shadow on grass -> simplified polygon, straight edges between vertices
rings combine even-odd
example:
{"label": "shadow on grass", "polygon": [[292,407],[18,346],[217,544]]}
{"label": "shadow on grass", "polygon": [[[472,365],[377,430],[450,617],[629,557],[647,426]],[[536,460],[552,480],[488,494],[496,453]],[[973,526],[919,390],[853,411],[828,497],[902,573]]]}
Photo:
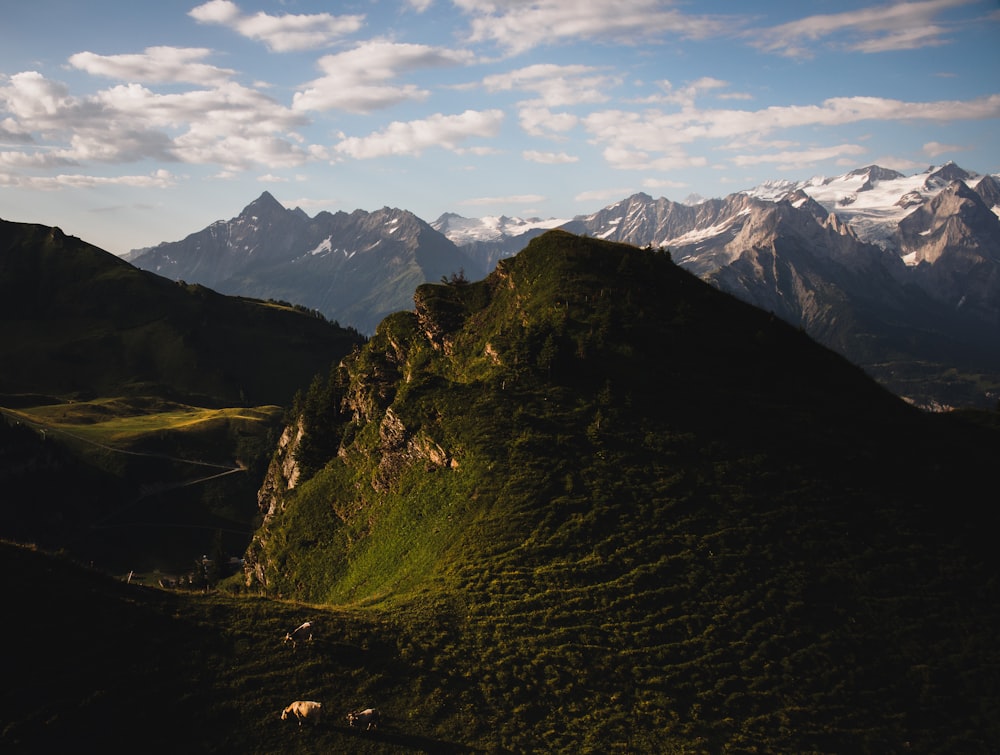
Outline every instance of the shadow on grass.
{"label": "shadow on grass", "polygon": [[367,740],[411,751],[439,754],[477,753],[481,751],[469,746],[420,735],[381,730],[376,730],[370,732],[356,729],[346,726],[332,726],[333,730],[342,735],[360,740]]}

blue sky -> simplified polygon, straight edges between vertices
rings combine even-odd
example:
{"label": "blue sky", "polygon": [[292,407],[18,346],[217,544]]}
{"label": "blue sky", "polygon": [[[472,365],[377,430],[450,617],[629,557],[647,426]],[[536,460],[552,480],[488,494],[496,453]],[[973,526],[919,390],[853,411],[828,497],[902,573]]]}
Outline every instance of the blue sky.
{"label": "blue sky", "polygon": [[639,190],[680,201],[692,194],[721,197],[769,179],[837,175],[874,162],[909,174],[951,160],[980,173],[1000,173],[1000,2],[977,0],[915,0],[911,2],[672,2],[659,0],[359,0],[355,2],[235,0],[33,0],[5,6],[0,33],[0,218],[53,225],[115,253],[176,239],[237,213],[264,190],[308,212],[401,207],[431,222],[441,214],[568,217],[594,211]]}

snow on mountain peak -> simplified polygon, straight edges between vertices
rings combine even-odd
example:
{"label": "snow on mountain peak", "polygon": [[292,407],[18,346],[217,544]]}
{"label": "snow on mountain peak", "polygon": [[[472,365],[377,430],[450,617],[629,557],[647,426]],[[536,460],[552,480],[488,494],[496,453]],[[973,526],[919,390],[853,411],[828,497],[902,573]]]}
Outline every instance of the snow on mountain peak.
{"label": "snow on mountain peak", "polygon": [[445,213],[429,225],[459,246],[479,241],[497,241],[505,237],[518,236],[536,229],[548,230],[566,224],[567,219],[551,218],[547,219],[533,218],[526,219],[515,217],[489,215],[477,218],[468,218],[452,213]]}
{"label": "snow on mountain peak", "polygon": [[811,197],[842,222],[849,224],[860,239],[885,246],[898,223],[916,207],[931,199],[955,180],[967,181],[976,176],[950,162],[940,167],[931,166],[924,172],[910,176],[876,165],[856,169],[844,175],[826,178],[816,177],[800,182],[784,181],[769,181],[742,193],[759,199],[776,201],[800,191]]}

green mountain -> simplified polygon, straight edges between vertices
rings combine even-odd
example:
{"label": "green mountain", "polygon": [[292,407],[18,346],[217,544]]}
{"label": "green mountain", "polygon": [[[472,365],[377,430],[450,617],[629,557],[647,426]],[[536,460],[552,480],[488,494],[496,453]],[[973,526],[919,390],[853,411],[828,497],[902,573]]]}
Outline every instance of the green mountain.
{"label": "green mountain", "polygon": [[267,595],[389,613],[408,627],[419,620],[426,636],[399,651],[427,671],[420,710],[436,731],[458,731],[468,745],[497,751],[756,751],[795,752],[981,751],[1000,740],[997,687],[997,562],[992,546],[991,464],[998,449],[997,423],[921,414],[876,385],[858,369],[779,320],[709,287],[671,262],[668,254],[553,232],[544,234],[482,282],[421,286],[414,310],[386,318],[368,344],[304,394],[260,496],[266,517],[247,556],[247,585]]}
{"label": "green mountain", "polygon": [[238,555],[248,543],[256,510],[256,497],[284,410],[317,372],[324,371],[362,341],[356,332],[345,330],[310,312],[284,304],[222,296],[206,288],[176,283],[139,269],[56,228],[0,221],[0,434],[0,482],[6,491],[0,510],[0,536],[68,549],[79,556],[115,569],[144,569],[181,560],[184,566],[212,548]]}
{"label": "green mountain", "polygon": [[[991,414],[924,415],[886,392],[851,365],[790,326],[707,285],[653,251],[550,231],[481,281],[420,286],[413,311],[389,316],[371,339],[299,394],[259,495],[265,518],[248,551],[245,580],[226,585],[240,595],[169,593],[116,583],[39,553],[0,546],[0,592],[8,598],[5,646],[21,646],[31,663],[14,663],[0,701],[7,716],[0,745],[39,752],[81,741],[111,747],[123,733],[149,750],[212,752],[989,752],[1000,739],[1000,658],[993,463],[1000,448],[1000,422]],[[329,717],[316,728],[283,726],[278,713],[294,699],[321,700]],[[346,711],[372,705],[384,713],[381,729],[365,734],[345,727]],[[322,629],[317,641],[294,649],[279,646],[281,634],[307,618]],[[89,650],[81,664],[48,619],[57,612]]]}

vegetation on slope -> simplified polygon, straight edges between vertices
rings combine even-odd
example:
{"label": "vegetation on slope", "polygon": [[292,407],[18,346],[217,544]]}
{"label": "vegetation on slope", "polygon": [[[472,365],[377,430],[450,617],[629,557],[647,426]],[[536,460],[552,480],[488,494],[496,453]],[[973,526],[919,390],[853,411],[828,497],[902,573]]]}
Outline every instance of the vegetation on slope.
{"label": "vegetation on slope", "polygon": [[[225,297],[201,287],[175,283],[135,268],[117,257],[53,228],[0,221],[0,406],[7,422],[0,423],[0,481],[6,490],[0,508],[0,535],[53,548],[67,548],[79,558],[113,569],[182,568],[222,540],[222,549],[234,556],[246,548],[257,512],[256,496],[282,417],[296,391],[362,341],[359,335],[291,305]],[[205,474],[211,463],[215,472],[240,469],[222,478]]]}
{"label": "vegetation on slope", "polygon": [[388,317],[368,344],[296,402],[305,437],[295,453],[302,474],[294,488],[279,496],[248,554],[251,587],[271,595],[367,609],[370,616],[392,617],[408,630],[398,652],[421,673],[405,703],[433,733],[461,731],[462,742],[489,750],[880,752],[906,750],[983,751],[1000,739],[997,635],[997,564],[988,540],[996,513],[983,496],[999,441],[995,427],[918,414],[804,334],[713,289],[675,267],[663,254],[550,231],[481,282],[422,286],[413,312]]}

